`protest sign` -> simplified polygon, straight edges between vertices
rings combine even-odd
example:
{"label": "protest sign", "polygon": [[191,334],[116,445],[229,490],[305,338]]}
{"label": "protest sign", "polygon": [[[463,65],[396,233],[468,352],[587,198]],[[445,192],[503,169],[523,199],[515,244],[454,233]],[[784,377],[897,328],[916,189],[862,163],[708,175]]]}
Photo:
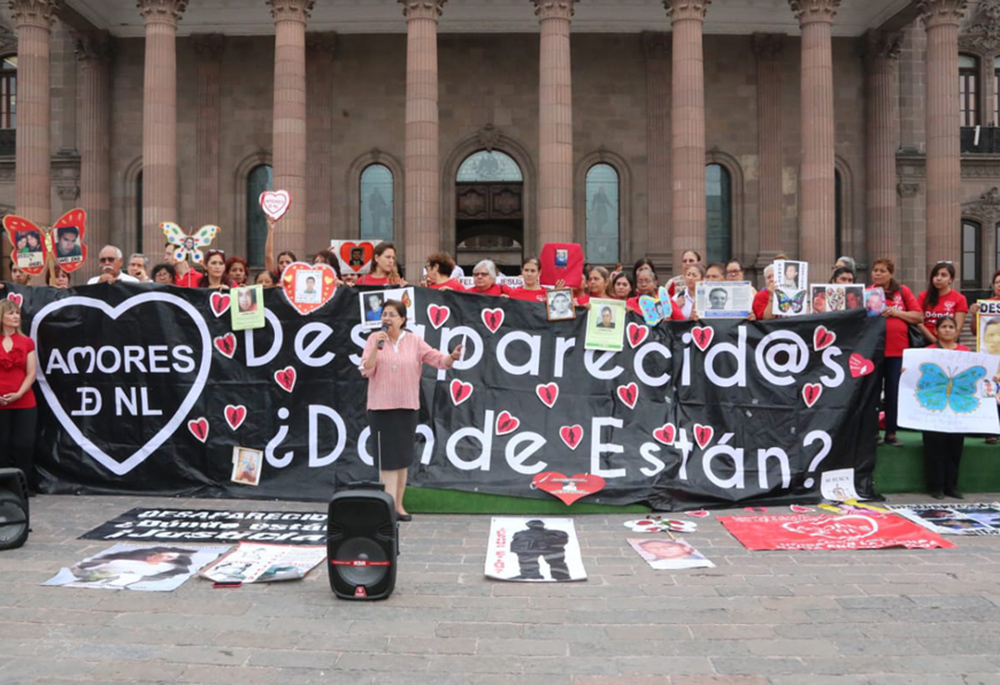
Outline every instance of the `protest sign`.
{"label": "protest sign", "polygon": [[938,534],[973,536],[987,536],[1000,535],[1000,502],[993,503],[931,504],[911,504],[885,505],[888,509]]}
{"label": "protest sign", "polygon": [[129,540],[168,541],[172,543],[234,543],[240,541],[300,545],[321,545],[326,543],[327,513],[170,509],[150,509],[134,508],[82,535],[79,539],[104,540]]}
{"label": "protest sign", "polygon": [[327,546],[294,546],[271,544],[241,543],[238,547],[202,570],[201,576],[218,583],[242,583],[269,582],[300,579],[325,559],[327,554]]}
{"label": "protest sign", "polygon": [[805,514],[738,516],[724,516],[717,518],[735,538],[750,550],[849,550],[897,547],[928,549],[937,547],[948,548],[954,544],[904,518],[890,514],[866,513],[839,516]]}
{"label": "protest sign", "polygon": [[898,423],[902,427],[948,433],[972,433],[995,434],[1000,432],[1000,423],[996,406],[996,385],[994,379],[1000,372],[1000,357],[984,354],[933,348],[903,350],[903,370],[899,385],[899,410]]}
{"label": "protest sign", "polygon": [[175,543],[164,545],[145,545],[117,544],[101,553],[84,559],[70,568],[64,568],[54,577],[41,585],[94,589],[150,591],[173,591],[204,566],[226,551],[229,547],[211,547],[183,546]]}
{"label": "protest sign", "polygon": [[486,558],[485,576],[500,580],[527,582],[561,582],[587,580],[582,560],[573,520],[568,518],[541,518],[493,517]]}
{"label": "protest sign", "polygon": [[627,538],[629,545],[648,563],[651,568],[659,570],[677,570],[695,568],[714,568],[715,564],[682,538],[670,539],[663,537],[654,538]]}

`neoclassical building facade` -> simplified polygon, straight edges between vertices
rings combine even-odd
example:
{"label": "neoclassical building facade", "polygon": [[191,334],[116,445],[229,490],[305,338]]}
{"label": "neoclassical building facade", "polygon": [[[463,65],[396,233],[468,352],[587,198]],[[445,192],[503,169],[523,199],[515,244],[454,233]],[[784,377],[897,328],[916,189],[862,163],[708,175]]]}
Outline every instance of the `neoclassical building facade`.
{"label": "neoclassical building facade", "polygon": [[781,252],[812,262],[816,281],[844,253],[867,265],[885,255],[896,261],[902,280],[919,287],[935,260],[954,261],[966,289],[985,288],[1000,262],[1000,0],[365,0],[9,0],[0,34],[0,209],[46,225],[77,205],[88,210],[88,246],[110,243],[157,258],[162,252],[161,221],[172,220],[193,231],[207,222],[222,226],[216,244],[261,266],[266,225],[254,198],[266,187],[286,188],[293,196],[292,208],[279,225],[276,244],[304,258],[339,238],[392,239],[409,274],[418,273],[427,254],[442,248],[466,265],[485,255],[512,267],[550,241],[580,242],[591,262],[611,264],[649,257],[669,273],[685,248],[698,248],[711,261],[738,258],[757,272]]}

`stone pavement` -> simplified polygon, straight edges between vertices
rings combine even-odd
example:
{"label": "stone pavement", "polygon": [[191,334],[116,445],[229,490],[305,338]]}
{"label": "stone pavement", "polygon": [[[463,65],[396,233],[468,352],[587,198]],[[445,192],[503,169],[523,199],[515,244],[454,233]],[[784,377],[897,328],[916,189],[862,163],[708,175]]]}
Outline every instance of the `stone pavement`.
{"label": "stone pavement", "polygon": [[[25,548],[0,553],[0,683],[129,682],[296,685],[300,683],[625,685],[734,683],[738,685],[977,684],[1000,683],[1000,537],[953,538],[959,547],[947,551],[748,552],[711,517],[700,521],[698,533],[686,536],[719,566],[713,569],[678,572],[653,571],[626,544],[625,515],[578,515],[575,522],[590,580],[581,583],[532,585],[488,581],[483,574],[488,515],[420,515],[403,527],[397,590],[387,602],[337,601],[321,569],[303,581],[214,591],[208,581],[193,578],[172,594],[39,587],[58,570],[111,544],[77,539],[81,533],[134,506],[324,511],[322,504],[103,497],[39,496],[32,501],[33,531]],[[924,501],[923,496],[894,496],[891,501]],[[995,501],[999,495],[980,495],[976,501]]]}

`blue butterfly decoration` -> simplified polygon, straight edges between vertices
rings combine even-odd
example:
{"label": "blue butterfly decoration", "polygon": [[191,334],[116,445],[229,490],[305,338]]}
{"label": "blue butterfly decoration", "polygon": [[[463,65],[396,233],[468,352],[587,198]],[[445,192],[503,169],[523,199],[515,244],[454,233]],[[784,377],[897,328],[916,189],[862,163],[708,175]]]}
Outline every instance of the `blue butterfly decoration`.
{"label": "blue butterfly decoration", "polygon": [[781,313],[788,313],[789,311],[795,314],[801,313],[805,302],[806,290],[800,290],[794,295],[790,297],[781,289],[776,289],[775,293],[778,305],[778,308]]}
{"label": "blue butterfly decoration", "polygon": [[638,302],[640,308],[643,314],[644,321],[647,325],[654,326],[661,321],[670,319],[672,311],[672,302],[666,288],[660,287],[658,294],[658,299],[651,296],[645,295],[639,297]]}
{"label": "blue butterfly decoration", "polygon": [[951,377],[936,363],[926,362],[919,365],[921,375],[917,385],[916,396],[920,406],[933,411],[944,411],[949,405],[954,412],[964,414],[971,413],[979,407],[980,401],[977,395],[977,383],[988,374],[984,366],[973,366]]}

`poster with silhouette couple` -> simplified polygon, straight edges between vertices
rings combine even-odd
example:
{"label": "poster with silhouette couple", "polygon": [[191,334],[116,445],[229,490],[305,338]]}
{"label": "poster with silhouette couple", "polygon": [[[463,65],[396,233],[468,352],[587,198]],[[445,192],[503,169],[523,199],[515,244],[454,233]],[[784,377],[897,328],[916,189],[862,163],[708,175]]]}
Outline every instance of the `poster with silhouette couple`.
{"label": "poster with silhouette couple", "polygon": [[522,582],[562,582],[587,580],[572,518],[493,517],[486,558],[485,576],[500,580]]}

